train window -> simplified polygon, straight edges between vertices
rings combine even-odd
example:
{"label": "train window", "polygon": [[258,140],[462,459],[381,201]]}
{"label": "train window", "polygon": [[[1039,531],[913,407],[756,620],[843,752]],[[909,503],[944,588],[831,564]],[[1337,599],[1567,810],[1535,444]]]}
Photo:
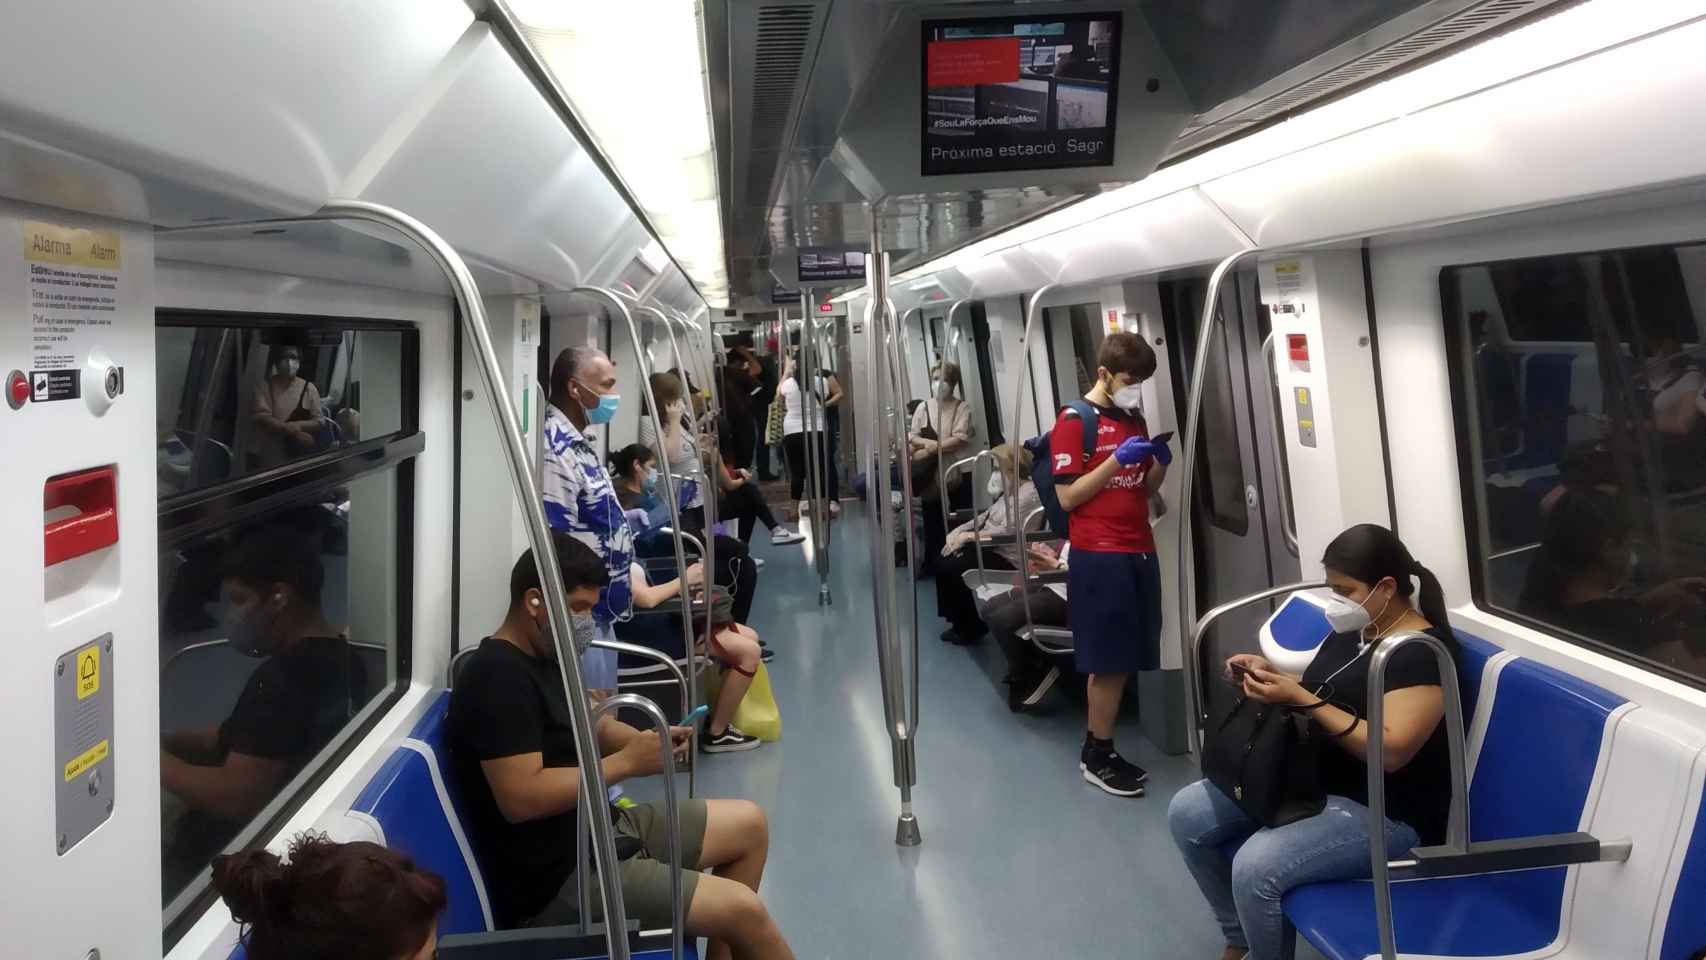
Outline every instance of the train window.
{"label": "train window", "polygon": [[[317,320],[304,324],[233,317],[167,325],[163,316],[159,334],[162,424],[196,423],[203,450],[231,449],[230,469],[185,469],[181,486],[161,498],[159,564],[162,875],[167,942],[173,941],[212,899],[207,868],[216,854],[265,842],[380,710],[399,695],[407,680],[413,513],[413,459],[425,442],[414,430],[417,339],[414,331]],[[324,415],[351,427],[328,446],[284,462],[250,466],[242,456],[246,395],[271,387],[270,380],[247,386],[231,369],[252,371],[284,354],[282,344],[296,346],[296,379],[321,388]]]}
{"label": "train window", "polygon": [[1245,480],[1237,432],[1228,354],[1223,324],[1216,324],[1206,376],[1202,413],[1203,430],[1196,455],[1205,466],[1203,475],[1196,484],[1198,496],[1215,526],[1239,536],[1247,535],[1249,527],[1249,512],[1245,503]]}
{"label": "train window", "polygon": [[409,331],[315,319],[313,327],[286,318],[258,318],[198,312],[160,314],[157,330],[157,468],[162,499],[322,455],[403,431],[403,355]]}
{"label": "train window", "polygon": [[1699,683],[1706,680],[1706,351],[1700,332],[1706,314],[1706,242],[1455,266],[1440,275],[1467,505],[1471,507],[1471,563],[1477,603],[1658,671]]}

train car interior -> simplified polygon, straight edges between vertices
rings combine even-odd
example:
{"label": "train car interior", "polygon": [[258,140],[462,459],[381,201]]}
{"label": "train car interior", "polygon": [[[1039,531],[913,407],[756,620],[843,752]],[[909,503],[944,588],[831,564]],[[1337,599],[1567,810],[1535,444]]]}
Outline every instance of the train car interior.
{"label": "train car interior", "polygon": [[0,671],[0,955],[105,960],[1133,957],[1161,960],[1706,960],[1706,141],[1704,0],[303,0],[287,3],[11,3],[0,30],[0,446],[0,535],[19,564],[0,590],[8,668]]}

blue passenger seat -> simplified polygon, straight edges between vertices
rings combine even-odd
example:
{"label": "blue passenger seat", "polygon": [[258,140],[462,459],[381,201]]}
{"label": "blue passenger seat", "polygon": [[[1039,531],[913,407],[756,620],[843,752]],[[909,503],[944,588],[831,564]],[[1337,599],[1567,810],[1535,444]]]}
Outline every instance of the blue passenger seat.
{"label": "blue passenger seat", "polygon": [[1706,802],[1703,798],[1702,780],[1706,778],[1706,759],[1698,759],[1691,780],[1690,816],[1684,822],[1691,831],[1685,848],[1679,850],[1682,861],[1670,886],[1671,900],[1662,918],[1665,923],[1661,945],[1655,960],[1687,960],[1706,947]]}
{"label": "blue passenger seat", "polygon": [[[1471,689],[1482,687],[1479,708],[1488,712],[1470,730],[1485,728],[1478,747],[1470,742],[1470,837],[1480,841],[1588,830],[1609,729],[1625,700],[1576,677],[1527,659],[1509,659],[1487,672],[1494,646],[1460,632],[1465,680],[1485,672],[1484,683],[1465,682],[1466,716]],[[1565,909],[1566,867],[1488,875],[1406,881],[1392,885],[1393,910],[1400,953],[1437,957],[1503,957],[1539,950],[1558,940]],[[1360,960],[1379,953],[1371,881],[1348,881],[1304,886],[1285,896],[1285,911],[1300,933],[1332,960]]]}

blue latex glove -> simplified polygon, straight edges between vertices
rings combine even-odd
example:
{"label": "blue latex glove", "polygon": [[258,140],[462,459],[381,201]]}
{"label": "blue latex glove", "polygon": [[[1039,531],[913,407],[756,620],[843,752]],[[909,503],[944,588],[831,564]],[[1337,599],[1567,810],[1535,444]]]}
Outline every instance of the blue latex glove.
{"label": "blue latex glove", "polygon": [[1173,455],[1166,440],[1150,440],[1151,454],[1161,466],[1167,466],[1171,464]]}
{"label": "blue latex glove", "polygon": [[1170,464],[1172,459],[1171,451],[1165,442],[1133,437],[1123,441],[1113,455],[1122,467],[1130,467],[1141,463],[1151,457],[1164,466]]}

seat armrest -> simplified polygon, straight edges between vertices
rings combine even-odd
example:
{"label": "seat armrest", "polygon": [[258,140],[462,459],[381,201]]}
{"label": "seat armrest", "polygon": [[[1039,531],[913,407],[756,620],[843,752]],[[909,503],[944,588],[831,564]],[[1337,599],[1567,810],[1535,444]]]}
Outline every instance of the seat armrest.
{"label": "seat armrest", "polygon": [[1390,867],[1392,879],[1434,878],[1527,870],[1628,859],[1630,851],[1628,843],[1604,843],[1588,833],[1575,832],[1470,843],[1466,851],[1443,846],[1418,847],[1412,850],[1408,860],[1395,861]]}
{"label": "seat armrest", "polygon": [[[577,925],[560,926],[448,935],[439,938],[437,956],[442,960],[578,960],[582,958],[604,958],[608,949],[603,925],[595,925],[586,933]],[[629,919],[627,926],[631,953],[671,949],[668,931],[640,933],[638,920]]]}

